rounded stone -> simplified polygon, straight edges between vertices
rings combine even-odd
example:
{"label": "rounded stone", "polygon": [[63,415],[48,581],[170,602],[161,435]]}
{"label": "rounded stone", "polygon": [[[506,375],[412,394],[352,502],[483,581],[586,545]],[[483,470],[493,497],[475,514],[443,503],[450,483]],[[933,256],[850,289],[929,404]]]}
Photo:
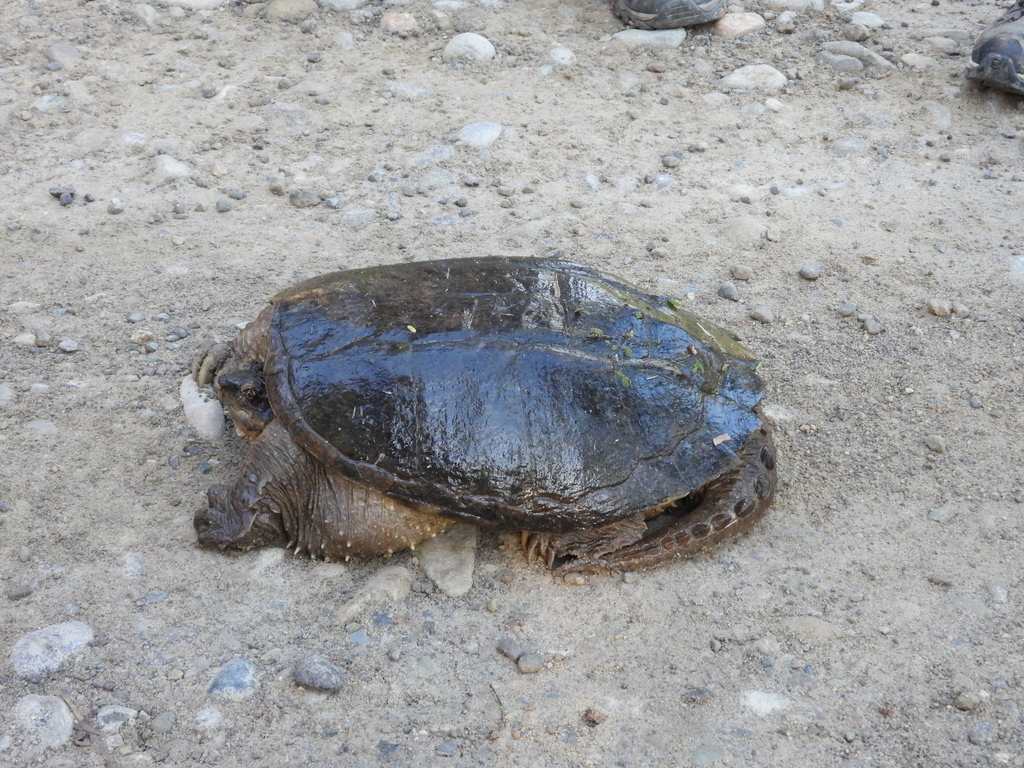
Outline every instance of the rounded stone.
{"label": "rounded stone", "polygon": [[713,29],[715,34],[726,39],[735,39],[758,31],[764,28],[766,23],[764,17],[756,13],[748,12],[727,13],[714,24]]}
{"label": "rounded stone", "polygon": [[815,281],[820,277],[821,271],[820,264],[809,262],[801,266],[798,272],[801,278],[811,281]]}
{"label": "rounded stone", "polygon": [[342,670],[323,657],[315,654],[301,658],[294,666],[292,676],[295,683],[308,689],[335,692],[341,689],[343,676]]}
{"label": "rounded stone", "polygon": [[526,652],[519,657],[517,664],[519,671],[524,674],[531,674],[539,672],[543,667],[543,660],[539,654],[532,652]]}
{"label": "rounded stone", "polygon": [[25,635],[15,643],[10,652],[10,662],[16,674],[23,679],[44,675],[57,669],[75,654],[83,649],[93,638],[93,630],[82,621],[72,621],[48,626]]}
{"label": "rounded stone", "polygon": [[947,448],[945,439],[938,435],[933,434],[927,436],[925,439],[926,446],[933,452],[941,454],[945,453]]}
{"label": "rounded stone", "polygon": [[769,308],[761,306],[753,308],[750,312],[751,319],[764,324],[769,324],[773,322],[774,316],[772,312]]}
{"label": "rounded stone", "polygon": [[718,288],[717,293],[719,297],[732,301],[739,301],[739,292],[736,286],[731,282],[724,282]]}
{"label": "rounded stone", "polygon": [[487,61],[495,57],[496,52],[494,46],[487,38],[475,33],[469,32],[457,35],[451,39],[444,49],[443,56],[449,59],[481,61]]}
{"label": "rounded stone", "polygon": [[926,302],[926,309],[932,314],[939,317],[947,317],[953,312],[953,307],[951,302],[943,299],[931,298]]}
{"label": "rounded stone", "polygon": [[225,664],[218,672],[208,689],[209,694],[231,700],[241,700],[252,694],[258,686],[258,680],[254,665],[251,661],[244,659],[235,659]]}

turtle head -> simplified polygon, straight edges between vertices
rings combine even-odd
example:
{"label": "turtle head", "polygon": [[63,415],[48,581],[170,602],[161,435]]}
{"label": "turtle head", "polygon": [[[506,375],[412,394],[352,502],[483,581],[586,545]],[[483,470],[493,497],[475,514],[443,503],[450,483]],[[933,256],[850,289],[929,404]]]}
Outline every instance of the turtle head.
{"label": "turtle head", "polygon": [[208,505],[197,510],[194,516],[194,525],[200,545],[212,548],[248,549],[265,546],[285,546],[287,542],[281,515],[258,504],[234,503],[229,487],[221,485],[213,485],[207,490]]}
{"label": "turtle head", "polygon": [[255,363],[246,367],[229,371],[218,375],[215,381],[215,389],[218,399],[227,409],[229,415],[239,432],[250,439],[257,437],[275,416],[268,397],[262,367]]}

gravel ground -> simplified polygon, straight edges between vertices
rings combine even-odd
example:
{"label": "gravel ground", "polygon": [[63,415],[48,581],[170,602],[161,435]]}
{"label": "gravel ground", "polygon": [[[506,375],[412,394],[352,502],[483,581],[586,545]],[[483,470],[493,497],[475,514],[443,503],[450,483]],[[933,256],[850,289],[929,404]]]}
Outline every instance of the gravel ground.
{"label": "gravel ground", "polygon": [[[41,0],[3,4],[0,30],[0,763],[58,767],[162,765],[913,766],[1024,765],[1021,512],[1024,499],[1023,100],[963,80],[971,40],[1003,10],[996,2],[826,4],[800,0],[750,0],[721,26],[651,36],[623,30],[603,0],[392,0],[278,0],[274,2]],[[178,389],[192,355],[208,339],[226,340],[278,290],[320,271],[418,259],[554,253],[610,271],[735,330],[763,361],[767,410],[777,426],[780,486],[773,510],[751,534],[690,560],[644,573],[558,580],[524,558],[515,535],[458,530],[423,553],[331,565],[267,549],[233,556],[196,549],[191,519],[210,483],[228,478],[246,449],[233,435],[204,441],[185,418]]]}

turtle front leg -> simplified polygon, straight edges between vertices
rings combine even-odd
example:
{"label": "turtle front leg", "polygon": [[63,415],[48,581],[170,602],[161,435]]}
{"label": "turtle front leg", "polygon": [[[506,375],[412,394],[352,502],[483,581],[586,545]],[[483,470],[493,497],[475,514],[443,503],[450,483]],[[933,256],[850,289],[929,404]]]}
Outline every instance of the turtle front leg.
{"label": "turtle front leg", "polygon": [[642,570],[691,555],[747,530],[763,516],[771,503],[777,486],[776,455],[771,433],[766,426],[750,434],[740,454],[741,465],[716,480],[704,489],[701,500],[697,507],[668,526],[659,528],[656,518],[649,523],[655,532],[647,534],[635,542],[606,553],[583,553],[568,561],[553,568],[554,573],[626,571]]}

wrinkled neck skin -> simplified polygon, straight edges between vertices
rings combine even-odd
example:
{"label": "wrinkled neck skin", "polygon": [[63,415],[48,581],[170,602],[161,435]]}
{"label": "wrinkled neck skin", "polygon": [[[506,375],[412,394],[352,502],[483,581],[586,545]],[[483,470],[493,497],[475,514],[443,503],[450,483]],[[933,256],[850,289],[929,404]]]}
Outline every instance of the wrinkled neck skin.
{"label": "wrinkled neck skin", "polygon": [[208,491],[209,508],[196,513],[195,524],[201,545],[247,549],[260,546],[285,546],[314,557],[330,559],[387,554],[412,547],[444,530],[452,521],[428,512],[413,510],[378,492],[354,483],[335,472],[329,471],[296,444],[279,420],[271,421],[255,441],[240,470],[239,477],[231,487],[215,486]]}

